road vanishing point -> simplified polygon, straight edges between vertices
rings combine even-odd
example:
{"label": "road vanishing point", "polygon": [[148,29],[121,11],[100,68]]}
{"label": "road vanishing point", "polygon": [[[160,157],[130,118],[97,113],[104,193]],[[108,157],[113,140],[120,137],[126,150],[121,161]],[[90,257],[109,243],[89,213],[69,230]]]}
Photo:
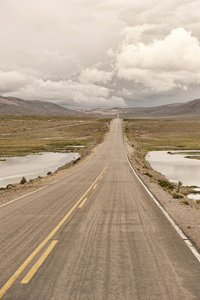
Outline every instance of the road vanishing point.
{"label": "road vanishing point", "polygon": [[27,300],[67,300],[84,299],[121,300],[125,299],[138,300],[187,300],[200,299],[200,262],[187,245],[184,239],[178,233],[131,168],[125,152],[120,119],[116,119],[111,122],[110,131],[103,144],[98,147],[98,151],[83,164],[75,167],[67,172],[63,178],[31,194],[25,196],[0,207],[0,299]]}

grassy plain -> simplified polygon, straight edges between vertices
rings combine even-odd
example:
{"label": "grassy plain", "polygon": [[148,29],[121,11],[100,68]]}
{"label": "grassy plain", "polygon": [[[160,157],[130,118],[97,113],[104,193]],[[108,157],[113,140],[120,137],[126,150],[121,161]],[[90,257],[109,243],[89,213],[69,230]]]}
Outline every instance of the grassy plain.
{"label": "grassy plain", "polygon": [[126,119],[124,122],[124,130],[130,141],[134,140],[138,149],[143,153],[144,157],[148,151],[161,150],[200,150],[200,121],[184,120],[150,120],[138,119],[130,120]]}
{"label": "grassy plain", "polygon": [[[104,119],[80,117],[60,116],[38,115],[13,115],[0,114],[0,157],[9,156],[17,156],[26,155],[32,153],[51,151],[69,151],[78,150],[83,155],[87,152],[94,146],[102,141],[104,134],[108,131],[109,119]],[[85,146],[81,148],[77,146]]]}

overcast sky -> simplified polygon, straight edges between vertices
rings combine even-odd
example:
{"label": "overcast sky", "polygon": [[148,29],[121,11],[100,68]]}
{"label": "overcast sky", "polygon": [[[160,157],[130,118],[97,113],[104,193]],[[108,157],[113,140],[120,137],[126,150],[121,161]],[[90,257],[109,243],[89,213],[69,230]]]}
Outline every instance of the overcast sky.
{"label": "overcast sky", "polygon": [[15,96],[23,99],[51,101],[70,108],[117,107],[152,106],[192,100],[200,97],[200,1],[190,0],[40,0],[0,0],[0,94],[6,96]]}

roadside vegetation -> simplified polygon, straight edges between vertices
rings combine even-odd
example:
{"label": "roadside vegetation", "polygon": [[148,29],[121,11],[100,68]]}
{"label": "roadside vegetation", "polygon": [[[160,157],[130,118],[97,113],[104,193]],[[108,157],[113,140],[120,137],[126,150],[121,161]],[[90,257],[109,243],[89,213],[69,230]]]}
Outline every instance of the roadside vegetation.
{"label": "roadside vegetation", "polygon": [[[200,121],[186,120],[170,120],[158,119],[154,120],[146,119],[124,119],[123,126],[124,132],[130,145],[133,147],[133,153],[131,157],[135,164],[139,172],[147,176],[150,180],[155,182],[174,197],[177,199],[181,199],[188,194],[194,192],[193,187],[187,187],[181,186],[179,190],[177,185],[171,183],[161,174],[152,169],[149,163],[145,159],[146,154],[150,151],[163,150],[169,151],[178,150],[200,150]],[[189,158],[199,159],[199,156]],[[186,200],[181,203],[187,204]]]}
{"label": "roadside vegetation", "polygon": [[57,152],[71,152],[75,151],[80,153],[81,156],[86,155],[90,150],[94,146],[102,141],[105,133],[108,131],[109,119],[92,118],[82,117],[59,116],[39,115],[13,115],[0,114],[0,157],[26,155],[31,153],[56,151]]}

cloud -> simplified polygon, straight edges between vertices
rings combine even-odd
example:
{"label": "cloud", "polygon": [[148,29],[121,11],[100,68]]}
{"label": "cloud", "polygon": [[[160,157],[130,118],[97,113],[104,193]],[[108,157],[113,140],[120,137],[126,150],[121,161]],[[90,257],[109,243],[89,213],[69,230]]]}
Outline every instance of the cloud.
{"label": "cloud", "polygon": [[112,95],[112,91],[105,87],[99,86],[95,84],[85,84],[75,81],[69,80],[56,82],[49,80],[45,81],[41,79],[36,79],[33,83],[24,87],[13,93],[8,93],[11,95],[23,98],[32,100],[32,99],[53,101],[54,102],[65,104],[65,106],[69,105],[73,106],[73,105],[93,107],[107,107],[107,108],[115,106],[126,107],[125,102],[123,98]]}
{"label": "cloud", "polygon": [[5,72],[0,71],[0,93],[9,92],[14,92],[28,85],[33,79],[34,78],[28,77],[15,71]]}
{"label": "cloud", "polygon": [[199,21],[200,1],[194,0],[170,0],[166,1],[156,0],[92,0],[78,0],[74,1],[64,0],[28,0],[2,0],[0,14],[0,81],[1,92],[27,99],[57,100],[63,104],[90,105],[98,106],[105,105],[124,106],[124,99],[131,106],[133,99],[144,99],[143,103],[152,96],[166,94],[179,97],[179,90],[187,89],[188,95],[194,96],[191,91],[199,82],[199,60],[200,20]]}
{"label": "cloud", "polygon": [[111,80],[113,76],[113,72],[108,72],[101,70],[99,70],[95,68],[86,68],[85,71],[84,69],[80,75],[79,79],[81,83],[101,83],[105,84]]}
{"label": "cloud", "polygon": [[[185,89],[188,84],[200,83],[200,48],[198,39],[189,32],[182,28],[178,28],[171,31],[171,33],[162,40],[155,39],[152,43],[146,44],[139,42],[133,43],[129,43],[130,38],[125,37],[117,55],[117,65],[118,77],[133,81],[137,83],[141,83],[145,86],[157,92],[170,90],[177,87],[181,87]],[[130,27],[127,34],[130,36]]]}
{"label": "cloud", "polygon": [[156,26],[153,24],[141,24],[143,25],[139,25],[132,27],[126,26],[121,32],[125,37],[124,41],[122,42],[127,43],[133,43],[140,42],[145,33],[148,32],[155,30]]}

